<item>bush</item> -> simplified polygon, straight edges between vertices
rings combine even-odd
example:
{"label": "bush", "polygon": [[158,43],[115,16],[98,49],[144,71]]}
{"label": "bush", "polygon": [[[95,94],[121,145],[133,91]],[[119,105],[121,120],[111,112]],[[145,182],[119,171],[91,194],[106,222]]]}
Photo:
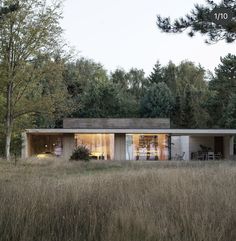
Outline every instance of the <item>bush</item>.
{"label": "bush", "polygon": [[84,161],[89,161],[90,157],[90,151],[86,146],[82,145],[80,146],[78,146],[73,152],[72,156],[71,156],[70,160],[74,160],[79,161],[79,160]]}

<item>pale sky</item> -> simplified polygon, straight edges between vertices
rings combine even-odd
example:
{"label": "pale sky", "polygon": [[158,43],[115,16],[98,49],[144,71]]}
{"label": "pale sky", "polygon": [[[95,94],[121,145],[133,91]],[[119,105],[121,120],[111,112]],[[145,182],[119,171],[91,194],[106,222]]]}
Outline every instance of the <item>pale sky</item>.
{"label": "pale sky", "polygon": [[169,16],[173,19],[183,16],[191,10],[195,3],[204,3],[204,0],[117,0],[65,0],[64,9],[64,18],[62,22],[62,26],[65,31],[65,38],[72,47],[79,51],[79,56],[89,58],[101,63],[109,72],[119,67],[128,70],[133,67],[143,69],[148,76],[157,60],[160,60],[161,64],[165,65],[171,60],[178,65],[183,60],[190,60],[212,71],[220,63],[220,56],[224,56],[229,53],[236,54],[236,43],[228,44],[222,41],[213,45],[208,45],[204,43],[205,36],[198,35],[193,38],[188,37],[187,33],[177,34],[169,34],[163,33],[156,27],[156,15]]}

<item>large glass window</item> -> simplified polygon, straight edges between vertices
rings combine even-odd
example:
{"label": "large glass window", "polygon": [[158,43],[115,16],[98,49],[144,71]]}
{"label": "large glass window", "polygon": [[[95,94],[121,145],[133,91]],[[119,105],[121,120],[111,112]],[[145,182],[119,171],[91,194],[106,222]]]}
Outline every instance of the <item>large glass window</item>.
{"label": "large glass window", "polygon": [[168,142],[168,135],[162,134],[127,134],[126,137],[126,159],[129,160],[168,160],[169,155]]}
{"label": "large glass window", "polygon": [[83,145],[84,145],[90,150],[92,159],[110,160],[114,159],[114,135],[112,134],[75,134],[75,136],[76,146]]}
{"label": "large glass window", "polygon": [[63,137],[59,135],[40,135],[34,134],[36,135],[30,135],[29,137],[30,145],[29,154],[30,156],[35,155],[36,155],[39,157],[45,157],[48,155],[52,155],[61,156],[63,153]]}

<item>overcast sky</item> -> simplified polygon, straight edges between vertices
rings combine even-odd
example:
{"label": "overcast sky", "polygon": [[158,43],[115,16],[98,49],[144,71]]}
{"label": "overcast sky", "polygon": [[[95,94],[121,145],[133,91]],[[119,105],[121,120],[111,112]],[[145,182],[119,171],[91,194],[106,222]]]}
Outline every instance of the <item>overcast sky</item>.
{"label": "overcast sky", "polygon": [[212,45],[208,45],[204,43],[205,37],[199,35],[194,38],[188,37],[186,33],[180,34],[168,34],[162,33],[156,26],[156,15],[159,14],[173,18],[177,18],[190,12],[195,3],[204,3],[204,0],[118,0],[66,0],[64,6],[64,17],[62,24],[65,31],[65,37],[69,44],[74,47],[80,52],[80,56],[90,58],[100,63],[109,71],[113,70],[118,67],[128,70],[132,67],[143,69],[148,75],[157,60],[160,60],[161,64],[166,65],[170,59],[177,64],[184,60],[190,60],[212,71],[220,63],[220,56],[224,56],[230,53],[236,54],[236,43],[230,44],[222,42]]}

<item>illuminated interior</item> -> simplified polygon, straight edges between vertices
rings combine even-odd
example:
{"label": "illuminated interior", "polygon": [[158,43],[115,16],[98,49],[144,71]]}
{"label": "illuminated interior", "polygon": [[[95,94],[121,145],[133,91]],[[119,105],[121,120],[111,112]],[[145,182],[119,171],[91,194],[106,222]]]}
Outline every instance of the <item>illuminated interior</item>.
{"label": "illuminated interior", "polygon": [[110,160],[114,159],[114,135],[112,134],[75,134],[76,146],[84,145],[90,150],[92,159],[103,160]]}
{"label": "illuminated interior", "polygon": [[54,155],[61,156],[63,151],[63,137],[59,135],[30,135],[30,145],[29,154],[31,155],[35,155],[40,158],[43,158],[48,156],[49,155]]}
{"label": "illuminated interior", "polygon": [[129,160],[168,160],[169,158],[168,141],[168,135],[164,134],[127,134],[126,137],[126,159]]}

